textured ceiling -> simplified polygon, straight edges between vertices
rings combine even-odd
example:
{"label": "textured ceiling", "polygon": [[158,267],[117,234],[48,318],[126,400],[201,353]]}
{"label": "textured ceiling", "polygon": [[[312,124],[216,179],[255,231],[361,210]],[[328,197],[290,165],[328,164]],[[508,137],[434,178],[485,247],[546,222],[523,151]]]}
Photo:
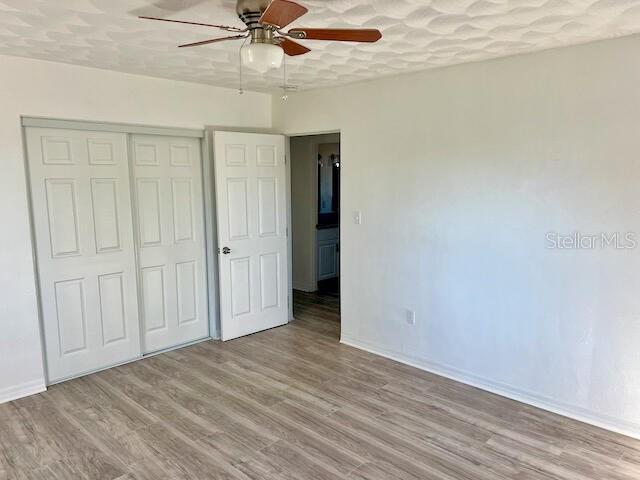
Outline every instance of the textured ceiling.
{"label": "textured ceiling", "polygon": [[[311,11],[291,26],[321,27],[376,27],[383,31],[384,38],[376,44],[356,44],[314,41],[301,42],[314,49],[309,55],[288,59],[288,83],[303,89],[318,88],[470,61],[474,61],[640,32],[640,0],[299,0]],[[221,30],[138,20],[135,15],[144,14],[201,22],[244,26],[235,15],[235,0],[0,0],[0,54],[14,55],[228,87],[238,87],[238,41],[180,50],[175,45],[225,35]],[[257,90],[273,90],[282,84],[282,72],[265,77],[246,71],[245,88]]]}

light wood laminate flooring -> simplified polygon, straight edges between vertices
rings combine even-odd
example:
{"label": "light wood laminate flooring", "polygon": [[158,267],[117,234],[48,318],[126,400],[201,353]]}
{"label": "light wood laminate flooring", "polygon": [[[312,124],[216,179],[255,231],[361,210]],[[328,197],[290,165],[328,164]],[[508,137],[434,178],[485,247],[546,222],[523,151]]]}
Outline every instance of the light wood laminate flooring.
{"label": "light wood laminate flooring", "polygon": [[336,298],[295,292],[296,320],[289,325],[225,343],[209,341],[50,387],[49,391],[0,406],[0,479],[148,479],[311,480],[334,479],[367,480],[427,479],[512,480],[636,480],[640,478],[640,442],[571,420],[339,344],[339,310]]}

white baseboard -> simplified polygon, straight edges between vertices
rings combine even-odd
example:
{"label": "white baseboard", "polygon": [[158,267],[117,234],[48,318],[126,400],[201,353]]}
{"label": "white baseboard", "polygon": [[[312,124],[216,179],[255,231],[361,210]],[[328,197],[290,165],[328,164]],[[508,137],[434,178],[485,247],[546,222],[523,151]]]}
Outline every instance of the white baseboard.
{"label": "white baseboard", "polygon": [[342,336],[341,343],[441,376],[456,381],[520,402],[557,414],[598,427],[634,438],[640,439],[640,424],[600,413],[578,406],[556,401],[544,396],[499,382],[494,381],[451,367],[426,361],[381,347],[373,344]]}
{"label": "white baseboard", "polygon": [[0,390],[0,404],[18,399],[24,397],[46,391],[46,386],[43,380],[37,380],[35,381],[29,382]]}

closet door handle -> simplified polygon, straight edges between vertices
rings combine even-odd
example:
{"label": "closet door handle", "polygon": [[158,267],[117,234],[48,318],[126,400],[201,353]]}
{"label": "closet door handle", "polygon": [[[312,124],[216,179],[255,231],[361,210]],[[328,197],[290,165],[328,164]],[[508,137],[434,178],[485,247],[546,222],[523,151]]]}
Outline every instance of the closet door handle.
{"label": "closet door handle", "polygon": [[225,255],[227,255],[231,253],[231,249],[229,247],[225,247],[222,249],[222,253]]}

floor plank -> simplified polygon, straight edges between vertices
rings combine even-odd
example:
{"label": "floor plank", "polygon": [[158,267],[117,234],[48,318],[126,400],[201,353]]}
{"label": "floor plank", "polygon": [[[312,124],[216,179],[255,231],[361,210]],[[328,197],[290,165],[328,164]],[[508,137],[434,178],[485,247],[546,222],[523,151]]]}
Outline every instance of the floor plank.
{"label": "floor plank", "polygon": [[325,479],[364,480],[436,479],[441,480],[631,480],[640,478],[640,442],[463,385],[341,344],[339,300],[334,296],[295,292],[295,321],[286,326],[227,342],[206,342],[56,385],[42,394],[0,405],[0,480],[27,479],[173,480],[178,479],[275,480]]}

